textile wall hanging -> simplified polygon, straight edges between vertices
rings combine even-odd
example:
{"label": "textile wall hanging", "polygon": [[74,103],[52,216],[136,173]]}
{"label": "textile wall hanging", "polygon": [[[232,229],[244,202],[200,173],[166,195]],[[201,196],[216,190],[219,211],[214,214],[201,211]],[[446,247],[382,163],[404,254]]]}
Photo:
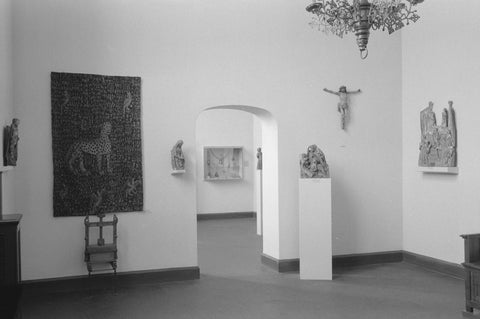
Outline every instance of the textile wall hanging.
{"label": "textile wall hanging", "polygon": [[53,203],[55,217],[64,216],[83,216],[87,214],[118,212],[143,211],[142,143],[141,138],[141,79],[136,77],[110,76],[51,72],[52,136],[54,175]]}

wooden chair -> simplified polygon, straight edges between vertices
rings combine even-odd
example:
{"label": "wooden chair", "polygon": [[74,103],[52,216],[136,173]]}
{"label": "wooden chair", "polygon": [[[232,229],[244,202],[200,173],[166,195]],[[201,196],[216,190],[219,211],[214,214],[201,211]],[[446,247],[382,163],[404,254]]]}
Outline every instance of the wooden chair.
{"label": "wooden chair", "polygon": [[466,272],[465,281],[465,296],[466,308],[463,312],[463,318],[480,318],[480,314],[474,314],[474,310],[480,311],[480,234],[465,234],[460,236],[464,239],[465,258],[465,262],[461,264],[464,266]]}
{"label": "wooden chair", "polygon": [[[87,267],[90,276],[93,271],[106,270],[104,269],[96,269],[92,265],[101,264],[109,264],[116,275],[118,253],[117,248],[117,229],[118,219],[115,214],[112,221],[104,221],[105,214],[98,214],[97,216],[99,220],[95,222],[90,221],[90,216],[86,216],[84,221],[85,227],[85,260]],[[113,227],[112,236],[112,242],[105,243],[104,232],[104,227]],[[90,232],[91,228],[98,228],[98,238],[95,244],[90,243]]]}

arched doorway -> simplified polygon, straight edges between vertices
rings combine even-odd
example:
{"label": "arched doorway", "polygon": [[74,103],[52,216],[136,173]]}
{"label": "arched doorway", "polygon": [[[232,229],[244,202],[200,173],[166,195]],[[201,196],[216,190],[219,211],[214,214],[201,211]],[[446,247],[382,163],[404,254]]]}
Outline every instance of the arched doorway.
{"label": "arched doorway", "polygon": [[[261,136],[260,142],[253,146],[255,153],[257,147],[262,147],[262,160],[263,164],[262,171],[255,171],[256,199],[254,206],[257,216],[257,233],[262,235],[261,241],[262,247],[260,252],[269,255],[276,255],[279,249],[279,222],[278,203],[279,199],[278,192],[278,134],[277,123],[272,114],[263,108],[240,105],[223,105],[205,108],[199,115],[199,117],[204,116],[207,112],[217,110],[228,110],[239,111],[253,115]],[[204,160],[203,154],[205,145],[200,144],[197,137],[197,211],[198,209],[198,203],[202,202],[198,184],[203,182]],[[256,157],[249,164],[251,169],[256,169]],[[260,255],[256,260],[260,263]]]}

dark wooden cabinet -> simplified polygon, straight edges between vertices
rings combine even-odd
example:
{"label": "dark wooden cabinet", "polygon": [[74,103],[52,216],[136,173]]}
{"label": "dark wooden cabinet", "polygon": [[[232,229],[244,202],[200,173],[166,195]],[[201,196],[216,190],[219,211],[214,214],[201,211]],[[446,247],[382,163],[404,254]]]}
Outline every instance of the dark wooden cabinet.
{"label": "dark wooden cabinet", "polygon": [[480,234],[466,234],[461,236],[464,240],[465,260],[462,264],[464,267],[466,272],[465,277],[465,303],[466,308],[463,312],[463,318],[480,318],[480,315],[474,314],[474,310],[480,310]]}
{"label": "dark wooden cabinet", "polygon": [[20,244],[20,220],[22,216],[21,214],[12,214],[8,215],[0,215],[0,313],[2,314],[2,318],[16,318],[17,307],[20,296],[21,290],[20,284],[21,280]]}

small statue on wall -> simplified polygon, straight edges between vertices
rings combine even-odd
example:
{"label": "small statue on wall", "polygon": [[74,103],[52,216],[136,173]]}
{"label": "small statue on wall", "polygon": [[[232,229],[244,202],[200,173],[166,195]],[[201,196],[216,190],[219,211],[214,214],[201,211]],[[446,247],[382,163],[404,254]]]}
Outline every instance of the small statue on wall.
{"label": "small statue on wall", "polygon": [[14,118],[11,125],[5,127],[4,132],[4,166],[16,166],[18,155],[18,143],[19,139],[18,128],[20,122],[19,119]]}
{"label": "small statue on wall", "polygon": [[457,161],[456,142],[456,129],[455,112],[453,108],[453,101],[448,101],[449,107],[442,110],[442,121],[441,125],[437,125],[435,113],[433,111],[433,102],[429,102],[429,106],[422,110],[420,113],[421,139],[419,147],[420,152],[418,164],[422,167],[456,167]]}
{"label": "small statue on wall", "polygon": [[182,150],[183,140],[178,140],[176,144],[174,146],[171,151],[171,161],[172,169],[175,171],[181,171],[185,170],[185,158]]}
{"label": "small statue on wall", "polygon": [[360,89],[356,91],[347,91],[347,90],[346,86],[341,86],[338,92],[337,92],[324,88],[324,91],[335,95],[339,96],[339,101],[337,105],[337,109],[338,111],[341,115],[341,127],[344,131],[345,127],[346,118],[348,114],[349,105],[348,104],[348,95],[350,94],[354,94],[359,93],[362,91]]}
{"label": "small statue on wall", "polygon": [[259,148],[261,147],[257,148],[257,155],[256,153],[257,161],[257,170],[262,170],[263,166],[262,160],[262,156],[263,156],[261,148]]}
{"label": "small statue on wall", "polygon": [[324,153],[315,145],[310,145],[307,150],[307,153],[302,153],[300,156],[300,178],[330,178],[329,167],[326,161]]}

